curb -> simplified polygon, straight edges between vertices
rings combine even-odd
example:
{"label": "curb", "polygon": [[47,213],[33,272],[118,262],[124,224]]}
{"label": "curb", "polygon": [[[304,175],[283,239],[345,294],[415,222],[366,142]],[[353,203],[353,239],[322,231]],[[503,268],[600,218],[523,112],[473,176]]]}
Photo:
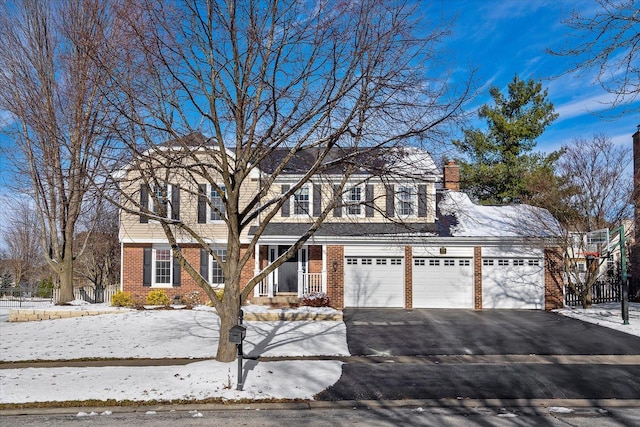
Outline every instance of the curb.
{"label": "curb", "polygon": [[321,401],[263,403],[259,402],[255,403],[199,404],[198,403],[145,405],[142,401],[140,406],[87,406],[44,408],[10,409],[0,410],[0,416],[41,415],[74,415],[80,412],[92,412],[101,413],[108,411],[114,413],[144,413],[149,411],[160,412],[183,411],[236,411],[259,410],[299,410],[389,408],[422,408],[463,409],[468,410],[482,408],[502,409],[511,408],[528,408],[537,409],[554,407],[575,408],[640,408],[640,399],[634,399],[627,400],[615,399],[464,399],[445,398],[447,399],[431,399],[389,400],[375,401],[369,400]]}

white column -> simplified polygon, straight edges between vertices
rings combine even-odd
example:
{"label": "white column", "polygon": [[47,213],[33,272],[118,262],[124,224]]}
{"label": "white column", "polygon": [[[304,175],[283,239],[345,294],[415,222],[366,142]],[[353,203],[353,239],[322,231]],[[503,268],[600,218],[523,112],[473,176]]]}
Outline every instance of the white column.
{"label": "white column", "polygon": [[[255,247],[254,248],[254,276],[255,276],[259,273],[260,269],[260,245],[256,243]],[[256,296],[262,296],[261,294],[263,290],[263,286],[262,282],[265,280],[261,281],[254,289],[254,295],[256,294],[255,289],[259,289]]]}
{"label": "white column", "polygon": [[[268,288],[268,297],[273,299],[274,295],[274,275],[277,273],[274,271],[269,274],[269,278],[267,278]],[[267,254],[267,262],[270,263],[274,260],[270,259],[271,247],[268,247]]]}
{"label": "white column", "polygon": [[322,292],[327,293],[327,249],[326,245],[322,245]]}
{"label": "white column", "polygon": [[298,268],[297,272],[298,278],[298,287],[297,285],[298,293],[298,297],[301,298],[304,293],[304,283],[303,270],[302,266],[304,261],[302,256],[303,250],[304,249],[299,249],[298,252]]}

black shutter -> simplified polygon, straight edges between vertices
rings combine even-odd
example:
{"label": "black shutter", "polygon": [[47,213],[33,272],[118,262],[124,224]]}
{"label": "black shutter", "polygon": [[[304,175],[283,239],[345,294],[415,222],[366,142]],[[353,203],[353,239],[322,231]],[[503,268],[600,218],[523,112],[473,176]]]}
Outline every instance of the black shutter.
{"label": "black shutter", "polygon": [[334,185],[333,188],[333,195],[335,206],[334,204],[333,215],[335,217],[341,217],[342,215],[342,196],[339,185]]}
{"label": "black shutter", "polygon": [[201,249],[200,254],[200,274],[208,283],[209,279],[208,271],[209,259],[209,254],[207,250],[203,249]]}
{"label": "black shutter", "polygon": [[374,215],[374,186],[370,184],[367,184],[365,188],[365,216],[368,217],[373,217]]}
{"label": "black shutter", "polygon": [[388,185],[386,188],[386,215],[389,217],[393,217],[395,214],[395,190],[394,185]]}
{"label": "black shutter", "polygon": [[313,216],[317,217],[321,215],[322,209],[322,201],[321,186],[318,184],[314,184],[313,187]]}
{"label": "black shutter", "polygon": [[172,282],[174,287],[180,287],[181,285],[181,267],[178,259],[172,252],[173,258],[173,275]]}
{"label": "black shutter", "polygon": [[171,218],[175,220],[179,220],[180,218],[180,190],[178,186],[173,184],[172,188],[171,201],[171,210],[172,214]]}
{"label": "black shutter", "polygon": [[206,192],[207,184],[198,184],[198,192],[197,215],[197,220],[199,224],[206,223]]}
{"label": "black shutter", "polygon": [[143,286],[151,286],[152,268],[152,248],[148,247],[143,249]]}
{"label": "black shutter", "polygon": [[426,191],[427,186],[425,185],[418,185],[418,216],[421,217],[426,217],[427,215],[427,189]]}
{"label": "black shutter", "polygon": [[[149,203],[148,194],[148,188],[146,185],[142,184],[140,190],[140,203],[141,211],[149,209],[148,208]],[[140,223],[148,223],[148,217],[141,213],[140,218]]]}
{"label": "black shutter", "polygon": [[[288,199],[287,201],[285,201],[281,208],[281,216],[284,217],[289,217],[290,215],[290,204]],[[281,188],[281,194],[284,194],[289,191],[290,187],[289,185],[282,185]]]}

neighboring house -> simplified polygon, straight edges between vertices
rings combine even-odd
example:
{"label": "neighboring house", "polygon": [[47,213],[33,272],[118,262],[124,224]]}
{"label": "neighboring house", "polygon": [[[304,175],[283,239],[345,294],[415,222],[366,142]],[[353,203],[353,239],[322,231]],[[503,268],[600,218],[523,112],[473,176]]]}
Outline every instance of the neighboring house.
{"label": "neighboring house", "polygon": [[[552,309],[563,306],[561,254],[550,234],[533,223],[543,218],[548,222],[548,212],[527,206],[483,207],[474,205],[459,189],[459,166],[449,162],[441,175],[427,152],[412,148],[381,155],[373,168],[359,170],[352,174],[341,196],[327,219],[297,254],[278,268],[254,289],[253,297],[300,296],[308,292],[326,292],[334,307],[465,308],[471,309],[498,308]],[[199,289],[188,275],[181,273],[159,225],[141,216],[122,213],[120,236],[122,247],[122,289],[137,294],[146,294],[151,288],[164,288],[171,297]],[[336,199],[334,186],[343,176],[341,167],[337,166],[303,186],[267,225],[256,249],[252,269],[243,272],[242,279],[245,283],[258,271],[273,261],[306,231],[310,220]],[[181,220],[201,223],[200,232],[207,236],[220,255],[225,255],[225,228],[215,213],[197,201],[197,194],[207,194],[215,205],[216,192],[206,188],[187,190],[169,185],[165,190],[172,203],[172,215],[178,214]],[[180,243],[184,255],[214,287],[224,287],[224,281],[218,266],[207,253],[186,238]],[[271,188],[273,198],[287,191],[305,170],[306,158],[302,156],[292,162]],[[268,176],[283,153],[275,150],[272,159],[262,162],[256,177],[247,183],[247,198],[256,193],[262,176]],[[248,242],[259,224],[259,217],[244,238]],[[137,186],[142,201],[147,197],[144,188]]]}

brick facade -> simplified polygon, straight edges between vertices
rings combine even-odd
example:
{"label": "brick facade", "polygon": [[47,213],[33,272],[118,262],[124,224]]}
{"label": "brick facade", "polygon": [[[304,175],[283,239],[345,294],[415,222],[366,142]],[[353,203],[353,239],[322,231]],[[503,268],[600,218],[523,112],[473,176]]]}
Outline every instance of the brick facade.
{"label": "brick facade", "polygon": [[474,295],[474,309],[479,310],[483,309],[482,302],[483,298],[482,291],[482,247],[474,247],[473,269]]}
{"label": "brick facade", "polygon": [[562,250],[563,249],[555,247],[556,248],[546,248],[544,254],[544,263],[545,267],[544,271],[545,293],[545,310],[551,310],[564,307],[563,263]]}
{"label": "brick facade", "polygon": [[327,294],[329,298],[331,306],[335,308],[344,308],[344,247],[341,245],[328,245],[326,250],[327,256]]}
{"label": "brick facade", "polygon": [[308,263],[309,273],[321,273],[323,269],[322,254],[322,245],[311,245],[308,250]]}
{"label": "brick facade", "polygon": [[412,302],[412,291],[413,287],[412,278],[412,269],[413,265],[412,260],[412,246],[405,246],[405,267],[404,271],[405,277],[405,309],[413,309]]}

